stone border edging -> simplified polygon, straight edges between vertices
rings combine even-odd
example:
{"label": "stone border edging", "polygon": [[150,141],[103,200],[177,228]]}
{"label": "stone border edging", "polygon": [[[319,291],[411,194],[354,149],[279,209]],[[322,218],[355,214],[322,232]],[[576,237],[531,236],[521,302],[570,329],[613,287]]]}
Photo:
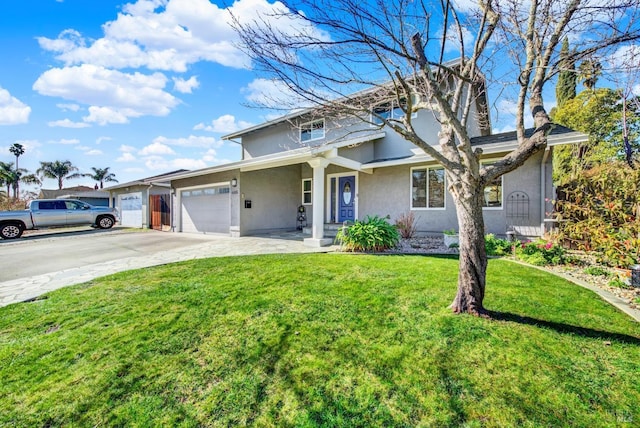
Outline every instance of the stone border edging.
{"label": "stone border edging", "polygon": [[640,322],[640,310],[631,307],[628,303],[612,293],[608,291],[571,276],[558,272],[547,269],[543,267],[531,265],[518,260],[515,260],[507,258],[502,258],[505,260],[525,266],[531,267],[551,274],[566,280],[577,285],[587,289],[595,293],[605,301],[623,312],[632,318],[637,322]]}

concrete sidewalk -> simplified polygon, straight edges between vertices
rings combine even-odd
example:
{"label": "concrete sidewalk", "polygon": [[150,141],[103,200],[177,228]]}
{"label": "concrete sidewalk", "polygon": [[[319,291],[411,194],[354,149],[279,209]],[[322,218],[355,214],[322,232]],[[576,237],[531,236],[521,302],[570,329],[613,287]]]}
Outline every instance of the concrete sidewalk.
{"label": "concrete sidewalk", "polygon": [[216,236],[215,239],[207,240],[203,243],[168,251],[88,265],[30,277],[0,282],[0,307],[33,299],[43,294],[63,287],[81,283],[103,276],[119,272],[188,260],[215,257],[285,253],[306,253],[335,251],[337,247],[312,248],[304,246],[302,240],[282,239],[267,237],[250,237],[232,238],[225,236]]}

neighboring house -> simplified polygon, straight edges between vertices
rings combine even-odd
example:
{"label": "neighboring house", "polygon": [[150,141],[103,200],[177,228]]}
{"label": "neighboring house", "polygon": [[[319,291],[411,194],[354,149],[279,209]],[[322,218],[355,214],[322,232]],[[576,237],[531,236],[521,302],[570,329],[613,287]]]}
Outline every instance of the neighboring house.
{"label": "neighboring house", "polygon": [[[339,224],[372,215],[388,216],[393,223],[402,213],[415,212],[418,232],[439,233],[446,229],[458,229],[454,203],[448,191],[443,169],[428,155],[390,130],[355,122],[339,122],[330,117],[318,118],[308,109],[222,137],[242,145],[242,161],[173,175],[170,179],[172,190],[176,196],[174,202],[174,230],[182,232],[221,233],[237,236],[266,233],[277,230],[294,230],[298,227],[297,216],[299,207],[303,207],[312,235],[304,243],[315,246],[330,244],[332,239],[325,239],[325,224]],[[586,141],[586,135],[558,126],[549,135],[547,148],[531,158],[521,167],[497,180],[485,189],[485,223],[487,232],[503,235],[510,229],[523,236],[538,236],[543,234],[554,194],[551,177],[553,153],[555,146]],[[491,135],[486,103],[478,102],[475,112],[469,116],[481,119],[469,126],[473,145],[482,148],[485,162],[495,161],[518,146],[514,132]],[[439,125],[432,111],[420,110],[413,120],[414,125],[426,141],[436,145]],[[391,115],[399,113],[397,106],[376,107],[376,113]]]}
{"label": "neighboring house", "polygon": [[93,187],[83,186],[77,186],[69,188],[50,190],[42,188],[38,196],[39,199],[77,199],[95,206],[109,206],[109,193],[104,191],[96,191]]}
{"label": "neighboring house", "polygon": [[176,171],[108,187],[104,189],[110,197],[120,214],[120,222],[122,226],[138,228],[153,228],[159,230],[169,230],[171,226],[171,194],[169,180],[165,177],[178,173],[186,172],[187,170],[182,169]]}

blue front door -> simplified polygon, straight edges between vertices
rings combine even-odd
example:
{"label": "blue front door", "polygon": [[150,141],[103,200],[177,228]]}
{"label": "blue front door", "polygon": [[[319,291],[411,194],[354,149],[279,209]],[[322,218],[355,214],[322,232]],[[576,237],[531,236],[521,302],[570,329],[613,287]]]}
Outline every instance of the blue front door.
{"label": "blue front door", "polygon": [[355,182],[355,176],[348,176],[344,177],[340,177],[338,181],[338,222],[343,222],[348,220],[352,221],[355,220],[355,197],[356,193]]}

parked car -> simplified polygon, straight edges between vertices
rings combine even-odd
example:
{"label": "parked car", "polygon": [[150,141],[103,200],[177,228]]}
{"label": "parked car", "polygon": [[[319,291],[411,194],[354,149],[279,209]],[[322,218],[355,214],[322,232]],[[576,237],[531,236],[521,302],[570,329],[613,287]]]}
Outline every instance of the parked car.
{"label": "parked car", "polygon": [[110,229],[118,219],[117,211],[113,208],[107,207],[97,207],[75,199],[41,199],[31,201],[24,211],[0,211],[0,237],[7,239],[15,239],[20,237],[25,230],[32,230],[41,228],[86,225],[103,229]]}

